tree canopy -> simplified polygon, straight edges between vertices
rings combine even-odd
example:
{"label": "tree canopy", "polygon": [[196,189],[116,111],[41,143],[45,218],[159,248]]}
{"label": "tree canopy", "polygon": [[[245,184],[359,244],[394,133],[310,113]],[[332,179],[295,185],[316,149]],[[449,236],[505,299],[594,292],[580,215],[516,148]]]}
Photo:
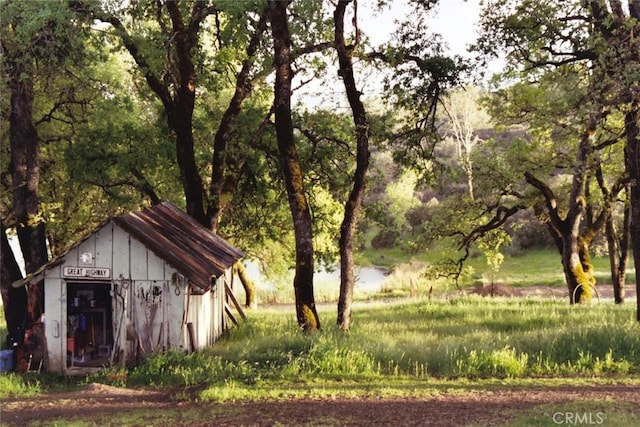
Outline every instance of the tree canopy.
{"label": "tree canopy", "polygon": [[[308,331],[321,327],[314,300],[314,271],[340,259],[341,279],[337,324],[349,330],[355,264],[354,253],[365,246],[396,246],[409,253],[432,251],[444,254],[429,267],[433,276],[460,278],[470,257],[478,250],[498,269],[504,248],[516,245],[518,224],[533,229],[537,218],[560,253],[572,304],[590,299],[595,282],[589,256],[598,236],[606,235],[613,268],[623,280],[628,248],[632,244],[637,269],[640,261],[639,148],[640,1],[564,1],[516,0],[483,2],[478,39],[472,49],[476,63],[447,51],[446,40],[429,30],[430,21],[437,18],[438,0],[408,0],[402,4],[406,13],[381,44],[372,43],[363,12],[380,13],[398,5],[393,1],[189,1],[168,0],[128,2],[69,0],[61,2],[3,2],[0,9],[2,50],[2,231],[16,230],[29,274],[109,216],[165,200],[175,202],[200,223],[237,244],[271,276],[294,272],[298,325]],[[504,59],[504,69],[490,80],[473,81],[471,76],[496,55]],[[12,258],[3,250],[2,290],[19,276]]]}

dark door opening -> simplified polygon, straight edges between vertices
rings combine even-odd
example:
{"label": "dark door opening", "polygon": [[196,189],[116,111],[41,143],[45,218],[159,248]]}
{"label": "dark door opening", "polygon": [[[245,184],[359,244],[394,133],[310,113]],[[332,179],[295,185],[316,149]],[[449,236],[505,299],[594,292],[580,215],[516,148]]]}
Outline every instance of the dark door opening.
{"label": "dark door opening", "polygon": [[67,342],[66,346],[67,360],[67,367],[103,367],[109,364],[111,352],[113,345],[113,332],[111,286],[110,282],[90,281],[68,281],[67,286]]}

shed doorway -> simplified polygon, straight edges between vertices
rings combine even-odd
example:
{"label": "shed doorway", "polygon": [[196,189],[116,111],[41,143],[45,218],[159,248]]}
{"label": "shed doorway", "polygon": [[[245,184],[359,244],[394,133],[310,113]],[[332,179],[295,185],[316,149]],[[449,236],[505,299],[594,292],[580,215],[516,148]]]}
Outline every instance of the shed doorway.
{"label": "shed doorway", "polygon": [[111,286],[111,282],[95,281],[68,281],[66,296],[67,329],[66,344],[67,367],[103,367],[109,365],[111,352],[113,345],[113,328]]}

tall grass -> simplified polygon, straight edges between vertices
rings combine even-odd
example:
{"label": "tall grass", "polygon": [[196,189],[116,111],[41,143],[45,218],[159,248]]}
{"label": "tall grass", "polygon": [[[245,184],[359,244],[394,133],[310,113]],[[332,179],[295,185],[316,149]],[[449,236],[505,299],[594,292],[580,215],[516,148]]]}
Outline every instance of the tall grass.
{"label": "tall grass", "polygon": [[298,331],[292,313],[261,311],[251,313],[249,320],[240,327],[233,330],[227,338],[205,352],[188,355],[174,353],[152,356],[140,367],[131,372],[130,381],[137,384],[172,385],[201,385],[260,384],[265,382],[380,381],[408,378],[516,378],[541,376],[623,374],[640,372],[640,336],[631,305],[621,306],[605,303],[589,306],[569,306],[564,302],[540,299],[485,299],[478,297],[464,297],[455,299],[381,305],[357,310],[354,314],[354,328],[347,334],[330,325],[317,334],[305,335]]}

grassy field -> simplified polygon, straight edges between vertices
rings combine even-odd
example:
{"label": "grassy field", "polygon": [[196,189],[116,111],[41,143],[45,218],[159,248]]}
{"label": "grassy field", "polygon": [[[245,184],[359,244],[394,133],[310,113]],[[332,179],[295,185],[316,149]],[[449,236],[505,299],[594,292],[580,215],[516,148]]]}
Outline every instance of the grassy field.
{"label": "grassy field", "polygon": [[[504,261],[495,277],[495,281],[513,286],[564,286],[564,279],[560,256],[557,251],[550,249],[534,249],[517,256],[506,256]],[[612,282],[608,257],[592,256],[591,260],[594,267],[597,283],[601,285],[608,285]],[[481,275],[487,272],[486,261],[482,255],[470,260],[470,265]],[[629,261],[627,272],[627,283],[635,283],[635,274],[632,260]]]}
{"label": "grassy field", "polygon": [[357,309],[354,315],[354,328],[346,335],[332,325],[335,314],[331,308],[321,312],[325,327],[322,332],[308,336],[299,333],[295,325],[294,312],[263,310],[251,313],[250,320],[232,332],[228,338],[205,353],[184,357],[180,355],[161,356],[131,374],[129,379],[140,384],[193,385],[210,382],[214,385],[233,383],[238,390],[245,384],[253,386],[260,382],[291,382],[344,381],[363,382],[434,378],[456,379],[545,377],[552,376],[628,374],[640,372],[640,337],[632,305],[618,306],[603,303],[586,307],[570,307],[566,303],[550,299],[486,299],[479,297],[463,297],[454,299],[413,302],[379,303]]}
{"label": "grassy field", "polygon": [[[127,371],[116,369],[75,380],[54,375],[8,374],[0,375],[0,398],[30,396],[53,391],[66,390],[93,382],[124,387],[160,388],[170,390],[197,390],[196,400],[222,403],[242,401],[285,401],[301,399],[412,399],[472,392],[494,392],[551,387],[578,387],[597,384],[623,384],[640,385],[640,337],[633,304],[618,306],[608,302],[585,306],[569,306],[564,300],[523,298],[513,299],[467,296],[445,299],[360,303],[355,306],[352,331],[344,333],[334,327],[335,306],[324,306],[319,310],[325,327],[318,333],[306,335],[298,331],[292,306],[249,311],[249,319],[211,349],[197,353],[169,352],[148,357],[141,366]],[[610,419],[630,426],[636,409],[611,401],[597,402]],[[536,424],[540,410],[520,412],[513,425],[554,425],[548,421]],[[563,409],[580,408],[580,402],[564,404]],[[193,395],[185,393],[183,399],[193,399]]]}
{"label": "grassy field", "polygon": [[[487,286],[493,283],[516,288],[539,286],[565,289],[564,278],[559,254],[551,248],[530,250],[523,254],[516,256],[507,255],[497,274],[491,273],[484,256],[480,255],[470,258],[466,264],[466,273],[457,284],[448,279],[437,279],[429,278],[427,271],[434,261],[433,255],[426,253],[410,255],[396,247],[390,250],[376,251],[365,251],[359,255],[358,262],[360,266],[378,265],[388,269],[390,273],[378,292],[364,292],[356,287],[354,296],[355,300],[385,299],[400,297],[437,296],[476,286]],[[323,281],[318,279],[314,282],[316,302],[336,302],[339,294],[339,284],[337,278],[332,281]],[[293,303],[294,295],[291,285],[280,289],[258,290],[258,300],[264,303]],[[599,289],[611,286],[609,260],[605,257],[593,257],[592,261]],[[635,274],[630,260],[627,275],[627,283],[635,283]],[[237,289],[237,296],[241,299],[245,298],[242,289]]]}
{"label": "grassy field", "polygon": [[[229,336],[207,351],[188,355],[172,352],[150,357],[144,364],[125,374],[127,385],[180,386],[209,385],[215,390],[237,389],[240,394],[246,384],[253,391],[256,384],[347,381],[368,383],[422,379],[530,378],[556,376],[640,374],[640,336],[633,306],[629,304],[618,306],[605,302],[589,306],[569,306],[566,302],[553,299],[457,297],[450,299],[370,303],[357,306],[353,316],[353,329],[344,334],[334,326],[335,308],[328,305],[319,311],[325,328],[317,334],[303,335],[296,328],[294,309],[263,309],[250,312],[248,321],[231,331]],[[6,374],[0,386],[1,394],[28,392],[24,384],[12,391],[8,387]],[[104,377],[123,379],[109,371]],[[223,398],[210,391],[209,398]]]}

